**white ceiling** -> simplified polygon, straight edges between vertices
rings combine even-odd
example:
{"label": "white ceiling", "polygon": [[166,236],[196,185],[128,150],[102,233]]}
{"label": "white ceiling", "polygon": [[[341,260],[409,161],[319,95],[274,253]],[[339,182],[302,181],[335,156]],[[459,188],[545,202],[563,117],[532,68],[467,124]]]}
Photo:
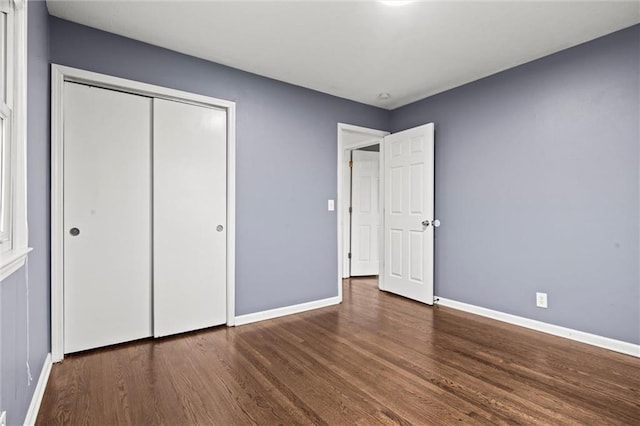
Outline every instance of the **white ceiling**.
{"label": "white ceiling", "polygon": [[[388,6],[377,1],[186,1],[148,0],[144,1],[48,0],[49,13],[58,17],[247,71],[345,98],[388,109],[392,109],[618,30],[640,22],[640,1],[415,1],[403,6]],[[378,93],[390,93],[389,100],[378,99]]]}

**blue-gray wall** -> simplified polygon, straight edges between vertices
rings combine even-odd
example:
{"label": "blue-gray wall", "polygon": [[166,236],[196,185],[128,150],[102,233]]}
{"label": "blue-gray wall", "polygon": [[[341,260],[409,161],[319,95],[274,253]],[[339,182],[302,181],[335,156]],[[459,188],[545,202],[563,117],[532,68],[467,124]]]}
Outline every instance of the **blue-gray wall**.
{"label": "blue-gray wall", "polygon": [[331,297],[337,295],[336,212],[327,212],[327,199],[336,199],[337,123],[341,122],[382,129],[388,128],[388,111],[341,99],[237,70],[52,17],[51,22],[51,62],[229,100],[237,101],[237,155],[236,314],[241,315]]}
{"label": "blue-gray wall", "polygon": [[[50,351],[49,324],[50,288],[49,269],[50,262],[49,199],[49,71],[48,12],[43,2],[28,1],[28,128],[27,134],[28,142],[28,173],[27,178],[29,238],[29,244],[33,249],[28,258],[28,273],[29,295],[27,299],[27,271],[24,267],[0,283],[0,384],[0,408],[7,411],[9,425],[23,424],[46,354]],[[28,385],[26,362],[30,365],[33,381]],[[27,335],[29,339],[29,355],[27,358]]]}
{"label": "blue-gray wall", "polygon": [[[431,121],[436,122],[436,210],[443,223],[436,242],[436,291],[441,296],[630,342],[640,343],[638,128],[638,26],[617,33],[390,112],[379,110],[278,82],[51,17],[51,62],[238,101],[237,237],[237,315],[335,296],[335,214],[325,212],[326,199],[335,198],[335,125],[337,121],[396,131]],[[535,308],[535,291],[547,291],[550,305],[546,310]]]}
{"label": "blue-gray wall", "polygon": [[[392,132],[433,121],[436,125],[436,215],[443,222],[436,239],[436,294],[443,297],[633,343],[640,342],[639,209],[640,27],[639,25],[392,111]],[[535,291],[548,292],[549,309],[535,307]]]}

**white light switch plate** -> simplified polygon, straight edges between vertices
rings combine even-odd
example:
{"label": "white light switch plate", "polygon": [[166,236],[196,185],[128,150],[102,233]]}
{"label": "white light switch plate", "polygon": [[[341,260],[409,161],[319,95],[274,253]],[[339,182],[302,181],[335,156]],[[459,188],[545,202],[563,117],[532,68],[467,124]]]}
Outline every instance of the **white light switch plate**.
{"label": "white light switch plate", "polygon": [[328,211],[334,211],[335,209],[335,207],[334,200],[328,200]]}

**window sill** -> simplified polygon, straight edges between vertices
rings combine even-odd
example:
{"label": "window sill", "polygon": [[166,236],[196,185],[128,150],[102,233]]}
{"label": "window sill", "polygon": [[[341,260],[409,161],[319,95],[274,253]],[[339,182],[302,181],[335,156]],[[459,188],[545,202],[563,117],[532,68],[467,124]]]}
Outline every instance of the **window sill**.
{"label": "window sill", "polygon": [[12,274],[19,269],[25,264],[27,255],[33,248],[25,248],[23,249],[19,249],[2,255],[2,259],[0,263],[0,282]]}

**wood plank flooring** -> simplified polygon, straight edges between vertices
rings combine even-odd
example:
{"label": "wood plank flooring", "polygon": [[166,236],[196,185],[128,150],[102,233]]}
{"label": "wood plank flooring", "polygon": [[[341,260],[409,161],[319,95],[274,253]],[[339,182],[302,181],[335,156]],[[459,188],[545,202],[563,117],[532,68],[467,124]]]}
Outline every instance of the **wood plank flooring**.
{"label": "wood plank flooring", "polygon": [[537,424],[640,425],[640,359],[442,307],[433,308],[377,290],[375,278],[345,280],[342,305],[235,328],[221,327],[159,340],[146,340],[65,357],[64,363],[54,364],[37,420],[38,425],[179,425],[372,424],[436,425],[460,423],[475,424]]}

